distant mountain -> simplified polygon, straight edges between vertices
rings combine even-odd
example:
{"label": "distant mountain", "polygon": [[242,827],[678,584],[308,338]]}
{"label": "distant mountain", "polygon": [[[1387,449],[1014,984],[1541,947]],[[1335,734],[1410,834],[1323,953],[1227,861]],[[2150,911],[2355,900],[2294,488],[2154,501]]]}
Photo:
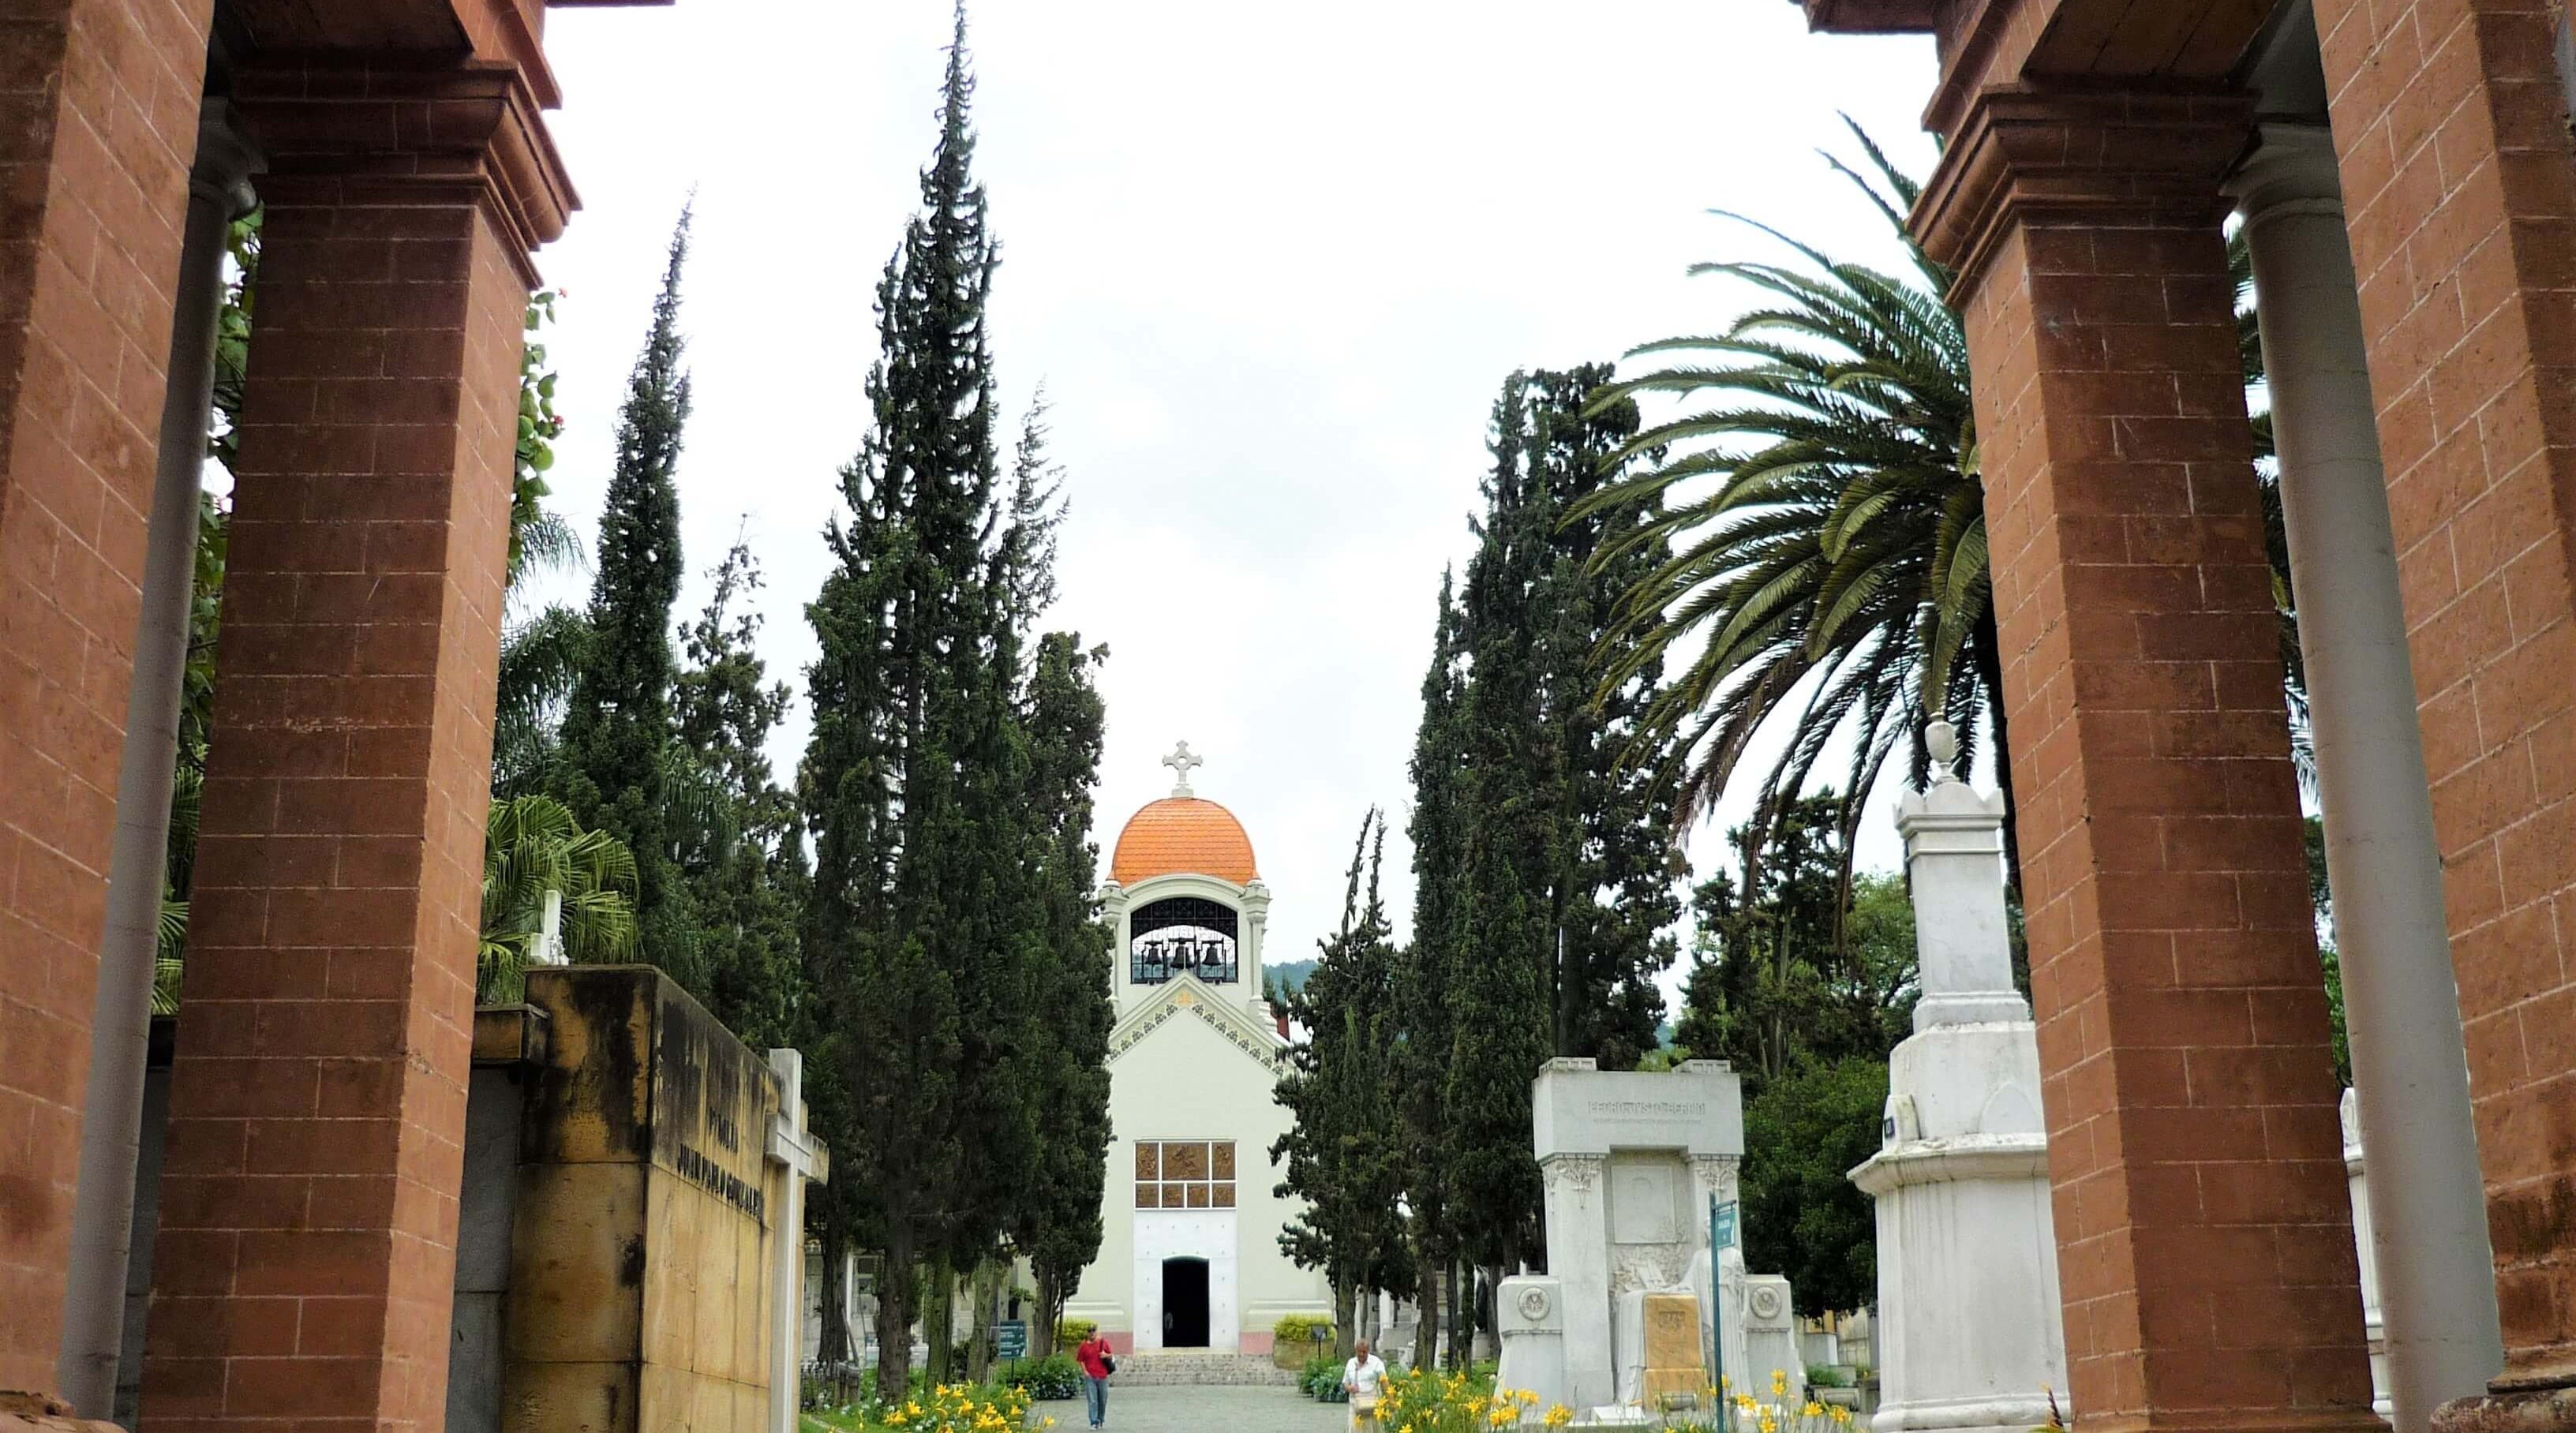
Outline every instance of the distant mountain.
{"label": "distant mountain", "polygon": [[1265,994],[1283,989],[1289,992],[1300,992],[1317,965],[1315,957],[1295,961],[1267,963],[1264,968],[1266,988]]}

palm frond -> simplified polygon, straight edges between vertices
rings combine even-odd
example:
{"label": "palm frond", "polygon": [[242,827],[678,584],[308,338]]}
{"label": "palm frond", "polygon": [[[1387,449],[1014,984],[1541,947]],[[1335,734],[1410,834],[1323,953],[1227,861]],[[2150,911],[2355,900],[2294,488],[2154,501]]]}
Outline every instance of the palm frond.
{"label": "palm frond", "polygon": [[[1736,257],[1691,266],[1744,287],[1753,298],[1722,331],[1640,344],[1627,357],[1636,367],[1594,393],[1592,411],[1644,398],[1670,405],[1617,456],[1644,464],[1576,505],[1574,516],[1651,502],[1662,509],[1596,564],[1654,542],[1668,555],[1627,589],[1598,651],[1603,699],[1641,670],[1697,648],[1635,717],[1636,751],[1667,751],[1651,778],[1683,825],[1714,809],[1763,731],[1785,726],[1789,739],[1754,784],[1754,847],[1797,801],[1820,759],[1840,741],[1848,751],[1839,818],[1848,829],[1889,757],[1903,749],[1919,778],[1925,762],[1919,726],[1934,713],[1952,721],[1969,756],[2006,737],[1965,329],[1943,298],[1951,277],[1904,230],[1921,187],[1846,117],[1863,159],[1826,161],[1862,192],[1913,254],[1914,273],[1899,275],[1848,263],[1755,218],[1719,211],[1790,251],[1787,261]],[[2277,498],[2265,473],[2295,732],[2303,690]],[[2249,308],[2242,323],[2249,383],[2262,374]],[[2241,240],[2231,247],[2243,298],[2251,282]]]}

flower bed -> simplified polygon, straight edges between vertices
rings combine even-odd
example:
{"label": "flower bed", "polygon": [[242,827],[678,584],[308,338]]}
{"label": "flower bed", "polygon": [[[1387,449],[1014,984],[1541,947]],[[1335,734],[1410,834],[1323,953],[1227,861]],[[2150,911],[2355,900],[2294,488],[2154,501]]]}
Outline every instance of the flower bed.
{"label": "flower bed", "polygon": [[[1464,1374],[1390,1373],[1373,1416],[1386,1433],[1486,1433],[1533,1424],[1557,1430],[1572,1422],[1574,1411],[1559,1403],[1541,1410],[1535,1393],[1494,1388]],[[1812,1401],[1792,1405],[1788,1397],[1785,1376],[1774,1374],[1769,1402],[1734,1390],[1730,1381],[1721,1387],[1703,1389],[1699,1408],[1664,1413],[1658,1422],[1642,1425],[1652,1433],[1702,1433],[1720,1422],[1718,1403],[1725,1401],[1725,1424],[1735,1433],[1846,1433],[1855,1420],[1848,1409]]]}

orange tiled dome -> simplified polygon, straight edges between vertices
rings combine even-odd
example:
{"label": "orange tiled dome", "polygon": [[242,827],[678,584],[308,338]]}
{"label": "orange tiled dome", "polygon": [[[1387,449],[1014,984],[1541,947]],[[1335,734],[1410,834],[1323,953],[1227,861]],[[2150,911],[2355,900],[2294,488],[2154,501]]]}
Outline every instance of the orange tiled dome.
{"label": "orange tiled dome", "polygon": [[1179,873],[1208,875],[1244,885],[1258,878],[1253,849],[1243,828],[1230,811],[1215,802],[1190,797],[1171,797],[1149,803],[1132,816],[1121,832],[1112,854],[1111,877],[1124,887],[1155,876]]}

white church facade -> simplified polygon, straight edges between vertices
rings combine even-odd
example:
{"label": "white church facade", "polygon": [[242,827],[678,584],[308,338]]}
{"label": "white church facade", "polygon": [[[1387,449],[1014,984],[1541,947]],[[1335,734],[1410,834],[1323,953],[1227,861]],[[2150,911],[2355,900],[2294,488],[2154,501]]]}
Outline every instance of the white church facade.
{"label": "white church facade", "polygon": [[1113,978],[1117,1016],[1110,1043],[1112,1143],[1100,1253],[1065,1306],[1066,1317],[1095,1320],[1120,1354],[1187,1349],[1268,1354],[1275,1321],[1289,1313],[1329,1314],[1330,1292],[1320,1271],[1297,1268],[1279,1249],[1279,1235],[1302,1206],[1272,1193],[1279,1177],[1268,1151],[1291,1121],[1273,1096],[1289,1041],[1265,997],[1261,948],[1270,899],[1244,828],[1224,806],[1194,796],[1188,774],[1200,761],[1183,745],[1164,761],[1180,775],[1172,795],[1137,810],[1116,840],[1102,904],[1117,927]]}

